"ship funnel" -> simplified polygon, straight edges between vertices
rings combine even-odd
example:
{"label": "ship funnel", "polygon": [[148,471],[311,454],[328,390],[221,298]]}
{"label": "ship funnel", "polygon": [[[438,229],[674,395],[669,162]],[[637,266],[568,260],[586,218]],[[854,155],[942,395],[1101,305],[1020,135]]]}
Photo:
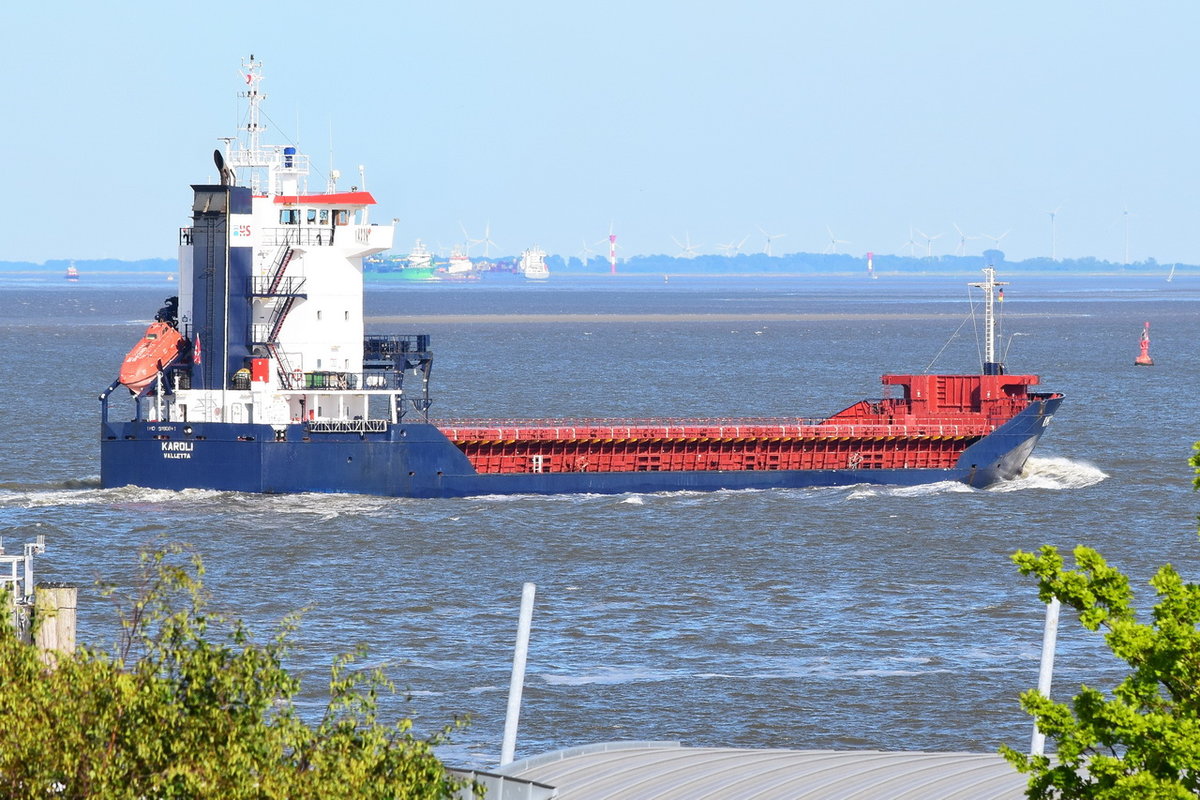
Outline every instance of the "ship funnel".
{"label": "ship funnel", "polygon": [[214,160],[220,179],[222,186],[231,186],[236,185],[236,179],[234,170],[226,162],[220,150],[215,148],[213,155]]}

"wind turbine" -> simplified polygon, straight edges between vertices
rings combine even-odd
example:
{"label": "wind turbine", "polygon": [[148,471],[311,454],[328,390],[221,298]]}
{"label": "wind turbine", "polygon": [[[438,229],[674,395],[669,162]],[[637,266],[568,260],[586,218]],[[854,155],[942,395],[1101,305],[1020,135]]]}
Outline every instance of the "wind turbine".
{"label": "wind turbine", "polygon": [[760,231],[766,237],[766,241],[764,249],[764,253],[769,257],[772,255],[771,248],[771,244],[772,240],[786,236],[786,234],[770,234],[761,226],[757,226]]}
{"label": "wind turbine", "polygon": [[478,242],[483,244],[484,248],[484,258],[490,258],[490,247],[497,246],[495,242],[490,239],[490,220],[486,223],[484,237]]}
{"label": "wind turbine", "polygon": [[1056,216],[1061,207],[1061,205],[1054,210],[1046,212],[1048,214],[1050,221],[1051,243],[1051,260],[1056,262]]}
{"label": "wind turbine", "polygon": [[731,242],[727,244],[717,245],[717,248],[727,257],[732,257],[738,255],[745,243],[750,238],[747,234],[741,240],[736,243]]}
{"label": "wind turbine", "polygon": [[459,221],[460,228],[463,234],[466,245],[468,255],[474,246],[483,242],[483,240],[476,239],[472,239],[461,221]]}
{"label": "wind turbine", "polygon": [[685,230],[685,241],[681,242],[673,236],[671,238],[680,249],[680,254],[676,257],[693,258],[697,255],[694,245],[690,242],[690,233]]}
{"label": "wind turbine", "polygon": [[596,245],[603,243],[601,242],[597,242],[590,245],[585,238],[582,241],[582,248],[579,254],[581,261],[586,265],[592,256],[596,255],[596,251],[591,248]]}
{"label": "wind turbine", "polygon": [[910,232],[908,240],[903,244],[902,244],[900,249],[908,248],[910,258],[915,255],[917,244],[913,238],[913,229],[910,224]]}
{"label": "wind turbine", "polygon": [[967,241],[981,238],[979,237],[966,235],[956,223],[953,226],[959,235],[959,242],[954,255],[961,256],[965,256],[966,246]]}
{"label": "wind turbine", "polygon": [[484,258],[490,257],[490,247],[497,246],[495,242],[490,239],[490,220],[485,226],[485,233],[483,239],[472,239],[460,221],[459,225],[467,241],[468,254],[471,248],[479,244],[484,244]]}
{"label": "wind turbine", "polygon": [[995,236],[987,234],[982,234],[983,238],[992,240],[993,244],[993,248],[998,247],[1000,241],[1006,237],[1009,234],[1010,230],[1009,230],[998,236]]}
{"label": "wind turbine", "polygon": [[836,253],[838,244],[850,244],[851,242],[844,240],[840,240],[836,238],[829,226],[827,226],[827,232],[829,233],[830,241],[823,252],[826,254]]}
{"label": "wind turbine", "polygon": [[940,233],[931,236],[924,233],[918,229],[916,232],[926,240],[927,250],[927,258],[932,258],[932,244],[934,240],[941,238],[944,234]]}

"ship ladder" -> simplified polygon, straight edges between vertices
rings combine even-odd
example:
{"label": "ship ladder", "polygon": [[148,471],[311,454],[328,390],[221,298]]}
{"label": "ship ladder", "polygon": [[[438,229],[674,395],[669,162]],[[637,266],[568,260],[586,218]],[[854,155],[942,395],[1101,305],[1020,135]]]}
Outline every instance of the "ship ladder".
{"label": "ship ladder", "polygon": [[289,245],[285,243],[281,247],[275,261],[275,269],[266,294],[273,295],[277,292],[287,268],[294,254],[294,250]]}
{"label": "ship ladder", "polygon": [[276,363],[281,385],[286,389],[303,389],[303,373],[297,368],[292,368],[286,354],[280,350],[277,341],[270,341],[265,344]]}
{"label": "ship ladder", "polygon": [[273,343],[277,342],[279,333],[285,320],[296,301],[297,297],[294,295],[289,295],[283,303],[283,304],[277,307],[274,313],[269,333],[267,339],[269,343]]}

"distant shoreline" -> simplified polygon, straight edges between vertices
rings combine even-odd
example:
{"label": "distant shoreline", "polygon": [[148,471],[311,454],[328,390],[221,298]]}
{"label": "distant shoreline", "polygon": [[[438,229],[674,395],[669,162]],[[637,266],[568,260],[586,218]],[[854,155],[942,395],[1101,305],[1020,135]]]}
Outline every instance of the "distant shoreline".
{"label": "distant shoreline", "polygon": [[959,313],[939,313],[888,312],[880,313],[757,313],[751,312],[723,313],[648,313],[642,314],[618,313],[578,314],[571,313],[555,314],[449,314],[368,316],[365,321],[374,324],[403,324],[408,325],[461,324],[594,323],[598,324],[617,323],[711,322],[716,323],[742,323],[855,321],[912,320],[935,320],[961,317]]}

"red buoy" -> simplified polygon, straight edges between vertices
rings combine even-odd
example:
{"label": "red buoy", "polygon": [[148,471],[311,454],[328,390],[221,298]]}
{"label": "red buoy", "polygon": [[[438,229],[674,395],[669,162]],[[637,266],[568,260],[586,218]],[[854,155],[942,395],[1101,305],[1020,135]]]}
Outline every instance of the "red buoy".
{"label": "red buoy", "polygon": [[1145,321],[1140,344],[1140,353],[1136,358],[1134,364],[1140,366],[1152,366],[1154,363],[1148,352],[1150,343],[1149,334],[1150,323]]}

